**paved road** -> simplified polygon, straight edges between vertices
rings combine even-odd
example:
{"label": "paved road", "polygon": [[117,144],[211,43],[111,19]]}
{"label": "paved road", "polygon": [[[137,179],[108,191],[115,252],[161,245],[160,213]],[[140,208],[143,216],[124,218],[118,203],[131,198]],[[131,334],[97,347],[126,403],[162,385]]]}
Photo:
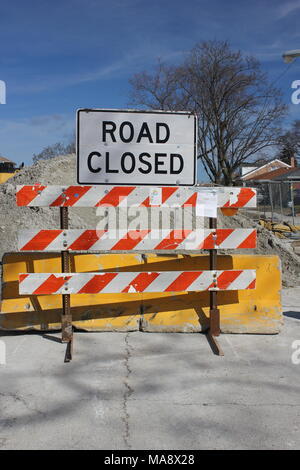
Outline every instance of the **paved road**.
{"label": "paved road", "polygon": [[0,449],[246,449],[300,449],[300,364],[292,364],[292,343],[298,339],[300,348],[300,288],[284,290],[285,325],[281,334],[272,336],[246,335],[224,335],[220,339],[226,357],[213,356],[203,334],[107,333],[77,333],[75,340],[75,358],[71,364],[62,363],[65,347],[56,341],[58,333],[44,337],[38,334],[3,336],[7,352],[7,365],[0,365]]}

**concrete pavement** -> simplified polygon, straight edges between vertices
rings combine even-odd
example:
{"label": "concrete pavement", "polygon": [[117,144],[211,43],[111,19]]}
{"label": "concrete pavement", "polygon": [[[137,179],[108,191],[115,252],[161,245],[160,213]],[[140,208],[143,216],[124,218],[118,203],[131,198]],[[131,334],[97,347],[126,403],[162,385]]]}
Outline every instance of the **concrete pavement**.
{"label": "concrete pavement", "polygon": [[24,334],[0,335],[0,339],[6,347],[6,365],[0,365],[0,449],[244,449],[300,449],[300,364],[295,363],[300,356],[292,346],[295,340],[300,340],[300,287],[283,291],[285,322],[282,334],[271,336],[247,335],[222,335],[219,339],[226,356],[218,357],[212,354],[205,336],[201,334],[115,333],[75,333],[74,360],[68,364],[63,363],[65,346],[59,343],[59,334]]}

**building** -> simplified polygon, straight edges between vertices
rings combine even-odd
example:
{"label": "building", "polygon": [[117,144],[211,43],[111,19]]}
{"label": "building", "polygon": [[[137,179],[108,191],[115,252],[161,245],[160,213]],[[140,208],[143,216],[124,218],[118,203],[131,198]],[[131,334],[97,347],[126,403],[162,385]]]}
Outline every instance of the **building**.
{"label": "building", "polygon": [[270,182],[275,180],[279,177],[291,173],[289,172],[293,172],[294,168],[288,167],[281,167],[279,168],[265,172],[256,174],[247,180],[245,181],[256,183],[263,183]]}
{"label": "building", "polygon": [[298,213],[300,209],[300,168],[297,167],[295,159],[291,159],[290,165],[287,164],[279,160],[275,159],[261,166],[251,170],[240,177],[240,180],[244,186],[250,186],[258,188],[257,189],[258,204],[269,207],[282,213],[284,210],[289,216],[291,207],[295,207]]}
{"label": "building", "polygon": [[4,157],[0,156],[0,184],[5,182],[15,174],[18,169],[16,166],[16,163]]}
{"label": "building", "polygon": [[248,165],[242,166],[241,172],[241,176],[239,178],[241,182],[251,181],[254,180],[258,181],[263,177],[264,179],[268,179],[267,175],[272,173],[277,170],[289,171],[295,168],[295,160],[293,157],[290,164],[285,163],[278,159],[275,159],[264,164],[260,166],[255,166],[251,165],[251,166]]}
{"label": "building", "polygon": [[287,172],[285,173],[287,174],[278,175],[278,177],[276,177],[276,181],[286,181],[296,183],[297,181],[299,185],[300,179],[300,168],[296,167]]}

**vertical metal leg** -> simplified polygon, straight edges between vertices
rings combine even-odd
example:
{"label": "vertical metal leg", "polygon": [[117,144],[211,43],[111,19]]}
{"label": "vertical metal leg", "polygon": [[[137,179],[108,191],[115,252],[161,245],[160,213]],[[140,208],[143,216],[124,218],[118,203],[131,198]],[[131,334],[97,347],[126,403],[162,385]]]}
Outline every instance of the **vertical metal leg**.
{"label": "vertical metal leg", "polygon": [[[63,309],[61,323],[62,321],[62,342],[67,344],[67,349],[65,358],[65,362],[69,362],[72,358],[73,340],[73,335],[72,318],[70,304],[70,294],[62,294],[62,305]],[[68,229],[68,207],[60,207],[60,225],[62,230]],[[70,272],[70,256],[68,251],[62,251],[61,254],[62,268],[62,272],[66,273]]]}
{"label": "vertical metal leg", "polygon": [[[223,356],[224,354],[221,348],[216,339],[216,337],[220,335],[220,312],[217,306],[217,291],[210,291],[210,306],[209,329],[207,334],[207,338],[212,349],[214,354],[218,355]],[[217,270],[217,250],[213,249],[210,252],[210,270]],[[217,218],[209,218],[209,226],[212,230],[217,228]]]}
{"label": "vertical metal leg", "polygon": [[66,351],[65,356],[64,362],[70,362],[72,360],[73,354],[73,335],[72,333],[72,337],[67,343]]}

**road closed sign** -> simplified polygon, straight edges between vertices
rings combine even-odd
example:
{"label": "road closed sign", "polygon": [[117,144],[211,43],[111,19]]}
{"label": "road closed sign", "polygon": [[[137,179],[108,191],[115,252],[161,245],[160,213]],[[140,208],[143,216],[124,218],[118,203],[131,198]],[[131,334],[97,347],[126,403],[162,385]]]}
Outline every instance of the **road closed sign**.
{"label": "road closed sign", "polygon": [[81,109],[77,113],[77,180],[78,184],[137,185],[180,185],[191,186],[196,183],[196,135],[197,131],[196,116],[188,112],[140,111]]}

